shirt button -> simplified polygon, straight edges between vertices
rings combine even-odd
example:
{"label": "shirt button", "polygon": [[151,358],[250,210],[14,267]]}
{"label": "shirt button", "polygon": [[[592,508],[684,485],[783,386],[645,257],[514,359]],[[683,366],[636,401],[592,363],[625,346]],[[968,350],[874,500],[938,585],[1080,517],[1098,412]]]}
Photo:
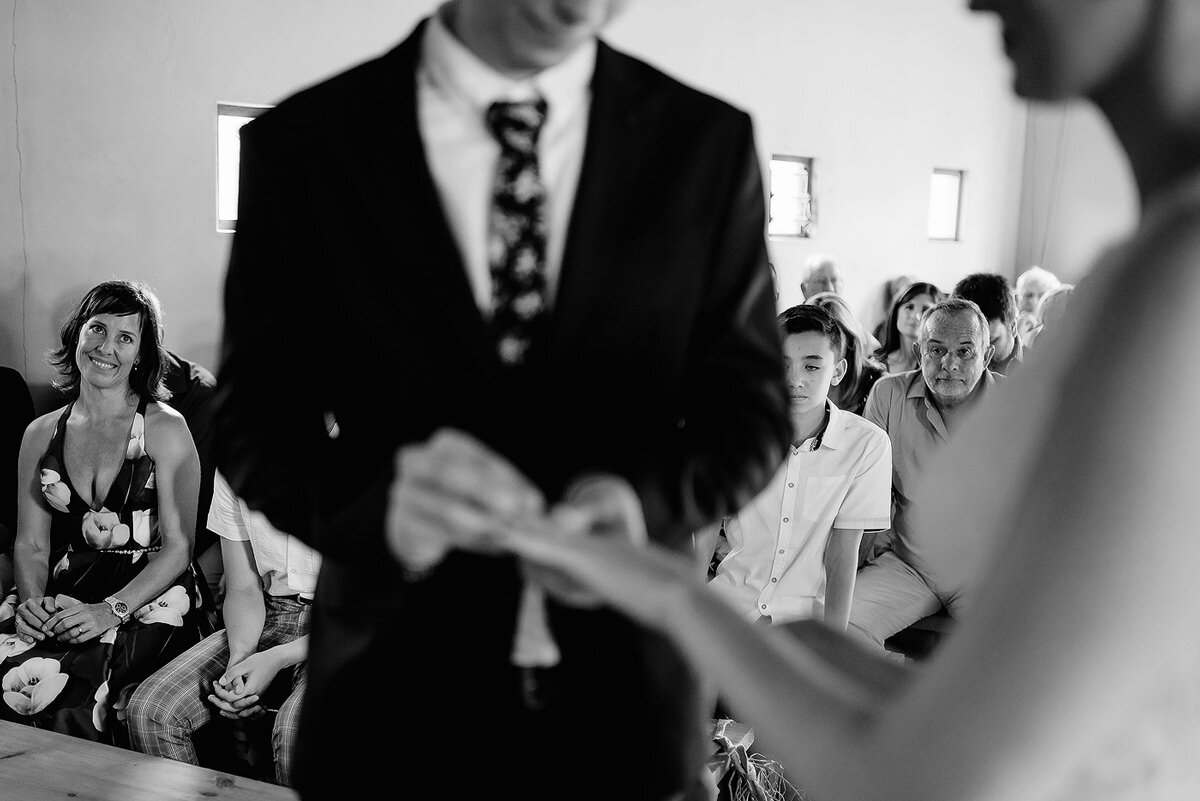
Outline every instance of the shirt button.
{"label": "shirt button", "polygon": [[782,555],[786,552],[783,550],[779,550],[778,554]]}
{"label": "shirt button", "polygon": [[772,577],[771,582],[773,583],[777,582],[777,578]]}
{"label": "shirt button", "polygon": [[794,488],[794,483],[789,482],[788,487],[790,488]]}
{"label": "shirt button", "polygon": [[761,605],[761,609],[765,610],[767,609],[767,605],[766,604],[762,604],[764,605]]}
{"label": "shirt button", "polygon": [[784,523],[789,522],[789,518],[788,517],[784,517],[783,520]]}

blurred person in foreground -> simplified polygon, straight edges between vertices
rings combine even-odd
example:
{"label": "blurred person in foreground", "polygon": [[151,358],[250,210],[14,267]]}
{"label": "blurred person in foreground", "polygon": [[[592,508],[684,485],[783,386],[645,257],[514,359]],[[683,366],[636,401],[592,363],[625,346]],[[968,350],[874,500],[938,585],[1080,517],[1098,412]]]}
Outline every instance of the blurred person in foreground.
{"label": "blurred person in foreground", "polygon": [[[608,46],[596,36],[627,3],[619,0],[456,0],[441,6],[392,51],[290,97],[243,127],[239,217],[226,281],[223,356],[218,373],[218,468],[247,505],[321,553],[294,781],[302,799],[341,797],[349,774],[368,786],[402,782],[413,793],[490,796],[508,783],[528,799],[636,797],[659,801],[693,791],[701,778],[709,704],[693,673],[670,642],[612,612],[546,600],[545,578],[496,550],[493,539],[520,521],[540,521],[551,504],[566,500],[579,537],[605,532],[619,482],[633,483],[646,510],[646,534],[668,548],[691,548],[691,531],[747,502],[771,479],[791,436],[765,235],[764,194],[750,116]],[[633,725],[638,757],[614,769],[610,759],[616,713]],[[280,335],[315,315],[327,335],[281,346]],[[279,374],[313,377],[300,394]]]}
{"label": "blurred person in foreground", "polygon": [[[569,541],[542,531],[510,539],[507,546],[583,581],[638,620],[668,633],[711,674],[743,721],[753,725],[803,789],[826,801],[916,799],[927,801],[1145,801],[1191,801],[1200,785],[1200,599],[1195,592],[1194,464],[1200,439],[1200,376],[1170,369],[1190,362],[1200,333],[1200,5],[1190,0],[976,0],[971,8],[998,13],[1020,96],[1041,101],[1086,97],[1107,117],[1130,162],[1144,209],[1138,227],[1126,241],[1105,253],[1073,296],[1062,329],[982,406],[994,414],[950,443],[928,471],[924,524],[991,544],[958,567],[968,582],[967,613],[933,659],[912,671],[871,657],[818,623],[800,624],[793,640],[774,628],[751,626],[707,597],[691,563],[653,548],[652,555],[598,539]],[[1170,393],[1146,392],[1167,370],[1177,379]]]}

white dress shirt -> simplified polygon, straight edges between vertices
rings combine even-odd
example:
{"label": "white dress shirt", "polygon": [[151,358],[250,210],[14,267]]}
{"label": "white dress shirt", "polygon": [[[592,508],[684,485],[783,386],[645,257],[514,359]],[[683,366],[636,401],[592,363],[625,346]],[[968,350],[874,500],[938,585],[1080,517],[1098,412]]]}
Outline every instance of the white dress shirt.
{"label": "white dress shirt", "polygon": [[830,418],[818,447],[814,437],[793,448],[768,486],[724,525],[730,549],[708,586],[751,620],[767,615],[776,623],[809,618],[823,619],[826,580],[824,553],[833,529],[883,530],[889,527],[891,491],[891,446],[885,431],[861,417],[841,410],[827,400]]}
{"label": "white dress shirt", "polygon": [[320,566],[320,557],[317,552],[296,538],[274,528],[263,514],[251,510],[236,495],[218,470],[214,477],[214,490],[207,521],[208,528],[224,539],[242,542],[249,541],[265,593],[274,596],[298,596],[312,600]]}
{"label": "white dress shirt", "polygon": [[417,78],[418,123],[426,157],[448,221],[463,260],[476,303],[485,316],[491,316],[492,285],[486,249],[492,188],[500,147],[484,123],[491,102],[527,100],[541,95],[548,103],[548,113],[538,143],[539,171],[547,192],[547,224],[546,271],[548,300],[555,298],[570,215],[582,165],[590,103],[590,83],[595,66],[596,42],[591,39],[556,65],[526,80],[515,81],[493,70],[458,41],[445,24],[440,10],[426,26]]}

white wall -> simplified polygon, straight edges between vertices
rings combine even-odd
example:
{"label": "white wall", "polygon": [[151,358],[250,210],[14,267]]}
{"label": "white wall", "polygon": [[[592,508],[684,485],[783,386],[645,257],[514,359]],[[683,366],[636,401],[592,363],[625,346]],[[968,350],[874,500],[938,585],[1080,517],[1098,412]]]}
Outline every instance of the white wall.
{"label": "white wall", "polygon": [[1140,207],[1129,166],[1106,120],[1089,103],[1030,105],[1027,129],[1017,249],[1018,272],[1035,263],[1055,273],[1061,280],[1074,283],[1086,274],[1101,251],[1133,229]]}
{"label": "white wall", "polygon": [[230,237],[215,231],[215,110],[217,101],[275,102],[292,90],[390,46],[433,2],[278,0],[112,0],[89,2],[16,0],[16,31],[12,30],[14,0],[0,2],[0,43],[17,42],[15,55],[27,271],[21,251],[21,221],[14,189],[18,161],[12,135],[16,127],[11,75],[0,81],[0,258],[3,297],[0,309],[0,361],[22,368],[31,384],[45,383],[50,374],[39,356],[53,344],[61,314],[90,286],[109,277],[141,278],[156,288],[165,308],[168,346],[212,366],[220,330],[220,289]]}
{"label": "white wall", "polygon": [[[814,239],[772,239],[772,258],[779,274],[781,308],[801,301],[800,270],[806,255],[820,251],[836,257],[846,273],[845,295],[866,323],[873,322],[874,301],[885,279],[906,272],[949,289],[958,278],[973,271],[995,271],[1012,276],[1024,132],[1024,105],[1012,99],[1009,74],[993,19],[967,13],[965,3],[940,0],[758,0],[642,0],[613,27],[611,39],[752,112],[764,164],[772,152],[814,157],[817,228]],[[961,242],[931,242],[926,238],[929,180],[934,167],[966,169]]]}
{"label": "white wall", "polygon": [[[50,375],[40,356],[52,343],[66,307],[97,281],[116,276],[142,278],[156,288],[165,306],[168,346],[212,366],[220,330],[220,290],[230,237],[214,231],[215,105],[219,101],[272,103],[294,90],[393,45],[435,0],[176,0],[0,0],[0,345],[0,362],[21,368],[33,384],[44,384]],[[783,307],[799,301],[799,265],[816,249],[837,256],[847,272],[847,296],[865,316],[882,281],[905,271],[947,286],[970,270],[1014,271],[1025,108],[1011,99],[992,24],[945,0],[637,0],[613,26],[608,39],[672,73],[728,99],[753,113],[764,163],[772,151],[816,157],[817,236],[810,240],[772,242]],[[925,240],[928,176],[934,166],[967,170],[962,242],[946,244]]]}

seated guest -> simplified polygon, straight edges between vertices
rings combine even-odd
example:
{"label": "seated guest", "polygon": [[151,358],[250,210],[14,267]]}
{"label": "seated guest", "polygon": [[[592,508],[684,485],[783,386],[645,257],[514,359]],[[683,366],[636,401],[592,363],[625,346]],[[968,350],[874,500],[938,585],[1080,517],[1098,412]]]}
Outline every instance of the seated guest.
{"label": "seated guest", "polygon": [[1028,350],[1031,346],[1040,325],[1035,311],[1021,311],[1018,314],[1015,326],[1017,337],[1021,344],[1023,350]]}
{"label": "seated guest", "polygon": [[[29,388],[21,373],[11,367],[0,367],[0,392],[6,412],[2,417],[2,431],[0,435],[0,486],[3,490],[0,494],[0,604],[7,600],[7,596],[12,589],[13,573],[12,552],[17,520],[16,495],[12,490],[17,481],[17,464],[21,441],[26,427],[34,418],[34,408]],[[6,609],[0,605],[0,620],[10,618],[15,608],[11,605]]]}
{"label": "seated guest", "polygon": [[1010,368],[1022,361],[1023,347],[1016,333],[1016,304],[1007,280],[999,274],[987,273],[974,273],[963,278],[956,285],[951,296],[964,298],[976,304],[988,320],[990,343],[993,349],[993,356],[987,367],[993,373],[1008,374]]}
{"label": "seated guest", "polygon": [[818,306],[828,313],[841,328],[845,344],[846,373],[842,380],[830,389],[829,398],[842,410],[862,416],[868,394],[876,381],[886,373],[883,366],[872,360],[864,338],[865,332],[851,311],[847,302],[836,294],[824,292],[813,296],[804,302],[809,305]]}
{"label": "seated guest", "polygon": [[1054,274],[1036,265],[1031,267],[1019,275],[1016,281],[1015,294],[1015,301],[1019,312],[1035,312],[1042,295],[1059,285],[1060,281]]}
{"label": "seated guest", "polygon": [[911,525],[914,488],[928,463],[956,429],[969,419],[968,414],[1001,378],[985,369],[992,354],[986,319],[976,304],[962,298],[951,298],[934,305],[925,318],[919,331],[920,370],[885,377],[874,386],[864,416],[886,431],[892,445],[892,528],[875,557],[858,573],[849,628],[882,648],[885,639],[938,610],[944,605],[953,612],[953,596],[944,588],[928,582],[921,570],[927,559],[934,561],[954,554],[955,544],[924,542]]}
{"label": "seated guest", "polygon": [[1046,292],[1040,299],[1035,313],[1037,318],[1037,325],[1033,333],[1034,341],[1044,340],[1046,328],[1054,329],[1058,328],[1065,313],[1068,299],[1074,290],[1074,285],[1063,283]]}
{"label": "seated guest", "polygon": [[831,292],[838,295],[842,292],[843,284],[841,272],[837,265],[831,257],[825,254],[816,253],[811,255],[807,258],[803,268],[801,287],[803,296],[806,300],[816,294],[822,292]]}
{"label": "seated guest", "polygon": [[925,282],[915,282],[904,288],[895,298],[884,331],[882,345],[873,353],[873,358],[885,367],[888,373],[903,373],[919,367],[916,348],[916,342],[924,313],[943,298],[941,292],[935,285]]}
{"label": "seated guest", "polygon": [[877,321],[871,331],[872,336],[880,343],[886,335],[887,323],[896,297],[903,289],[917,280],[914,276],[902,274],[885,281],[880,290],[879,301],[874,317]]}
{"label": "seated guest", "polygon": [[215,616],[216,601],[220,596],[221,565],[219,539],[205,524],[213,492],[213,475],[215,467],[211,452],[212,410],[216,381],[212,372],[200,364],[188,360],[169,350],[165,350],[165,366],[164,385],[170,393],[170,405],[183,415],[197,449],[201,470],[194,552],[198,568],[205,582],[201,589],[207,588],[206,609]]}
{"label": "seated guest", "polygon": [[108,280],[92,289],[79,301],[60,331],[61,345],[49,358],[60,374],[56,386],[73,399],[65,407],[36,419],[26,430],[19,455],[19,515],[15,547],[16,579],[19,603],[15,617],[0,627],[19,636],[2,655],[5,693],[0,708],[2,718],[109,743],[125,743],[117,712],[137,684],[200,638],[195,581],[190,566],[199,478],[197,453],[182,415],[164,403],[161,307],[150,289],[141,283]]}
{"label": "seated guest", "polygon": [[219,714],[228,718],[247,718],[261,715],[265,707],[264,696],[274,681],[286,680],[286,691],[272,727],[272,743],[277,783],[290,787],[296,729],[304,689],[310,612],[320,559],[316,552],[296,539],[275,529],[261,513],[250,511],[217,472],[207,525],[220,536],[226,580],[223,615],[226,628],[213,634],[144,681],[131,698],[127,712],[132,746],[143,753],[199,764],[191,735]]}
{"label": "seated guest", "polygon": [[731,551],[720,563],[709,586],[749,619],[782,624],[804,619],[819,619],[839,630],[846,629],[863,531],[888,528],[891,470],[890,444],[884,432],[863,418],[842,411],[826,397],[845,375],[843,328],[817,305],[806,304],[792,307],[779,316],[791,403],[790,408],[794,434],[789,454],[766,489],[722,525]]}

